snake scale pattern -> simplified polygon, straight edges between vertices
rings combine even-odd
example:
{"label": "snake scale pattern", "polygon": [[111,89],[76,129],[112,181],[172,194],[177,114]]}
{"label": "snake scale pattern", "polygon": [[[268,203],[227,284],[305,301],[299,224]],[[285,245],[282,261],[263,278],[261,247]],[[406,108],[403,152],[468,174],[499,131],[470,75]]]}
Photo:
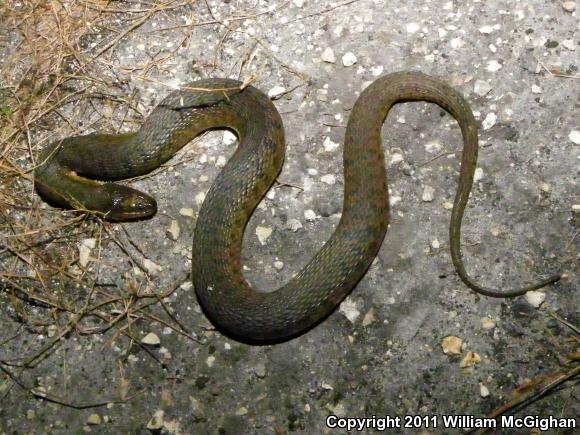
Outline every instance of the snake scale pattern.
{"label": "snake scale pattern", "polygon": [[199,302],[208,317],[219,330],[238,340],[253,343],[269,343],[287,340],[306,331],[326,318],[351,291],[363,276],[377,254],[386,233],[389,220],[389,203],[384,157],[381,147],[381,127],[391,107],[401,101],[424,101],[437,104],[451,114],[459,124],[463,138],[463,149],[458,184],[450,221],[450,245],[453,264],[463,282],[478,293],[493,297],[513,297],[558,281],[561,275],[555,275],[525,287],[503,291],[483,287],[470,278],[464,267],[460,243],[462,218],[472,186],[478,151],[477,125],[469,106],[459,93],[441,81],[420,73],[401,72],[380,77],[363,91],[352,109],[344,138],[344,201],[341,219],[332,236],[300,272],[281,288],[269,293],[255,291],[249,286],[242,273],[241,252],[244,229],[255,208],[277,177],[283,165],[285,146],[283,123],[277,110],[268,97],[258,90],[230,79],[207,79],[194,82],[185,89],[174,91],[156,107],[137,132],[116,135],[96,134],[68,138],[52,143],[41,153],[35,175],[36,188],[46,200],[58,206],[91,211],[111,221],[143,219],[156,213],[156,204],[154,199],[129,187],[109,182],[145,174],[160,166],[191,140],[208,129],[226,128],[234,131],[239,139],[238,148],[212,185],[200,210],[194,234],[192,258],[192,279]]}

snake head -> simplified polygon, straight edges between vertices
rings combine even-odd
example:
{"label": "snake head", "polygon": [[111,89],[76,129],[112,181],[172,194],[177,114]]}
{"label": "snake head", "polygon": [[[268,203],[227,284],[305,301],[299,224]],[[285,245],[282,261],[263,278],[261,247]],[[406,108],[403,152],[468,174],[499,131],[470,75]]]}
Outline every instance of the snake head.
{"label": "snake head", "polygon": [[132,221],[146,219],[152,217],[157,212],[157,207],[155,199],[148,195],[139,191],[126,186],[113,183],[103,184],[103,188],[106,192],[108,196],[108,205],[103,212],[104,218],[110,221]]}

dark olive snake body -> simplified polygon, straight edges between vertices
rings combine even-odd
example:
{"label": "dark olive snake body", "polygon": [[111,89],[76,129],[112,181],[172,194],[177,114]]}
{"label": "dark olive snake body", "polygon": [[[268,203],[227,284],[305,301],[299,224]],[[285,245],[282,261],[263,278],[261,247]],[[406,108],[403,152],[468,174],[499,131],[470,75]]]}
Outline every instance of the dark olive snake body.
{"label": "dark olive snake body", "polygon": [[389,203],[383,151],[381,147],[381,127],[391,107],[400,101],[425,101],[435,103],[451,114],[458,121],[463,137],[463,149],[459,179],[450,224],[450,246],[453,263],[461,279],[476,292],[493,297],[513,297],[558,281],[561,275],[555,275],[528,287],[503,292],[482,287],[471,279],[464,268],[460,244],[462,219],[472,185],[478,150],[477,125],[468,104],[460,94],[444,83],[420,73],[400,72],[379,78],[363,91],[353,107],[346,130],[344,144],[344,201],[341,219],[332,236],[300,272],[281,288],[269,293],[257,292],[249,286],[242,273],[241,250],[244,230],[253,210],[275,180],[283,165],[285,144],[282,120],[274,105],[263,92],[230,79],[210,79],[198,81],[189,86],[203,89],[195,91],[188,89],[173,92],[158,105],[136,133],[116,135],[92,135],[67,138],[52,144],[41,154],[35,176],[37,188],[43,197],[58,205],[93,211],[111,220],[121,221],[152,216],[156,210],[155,201],[146,195],[116,183],[98,183],[92,179],[109,181],[139,176],[157,168],[188,142],[207,129],[228,128],[238,133],[239,146],[211,187],[200,210],[194,235],[192,257],[192,278],[199,301],[205,313],[219,330],[241,341],[260,343],[283,341],[300,334],[325,319],[349,293],[365,273],[378,252],[386,232],[389,218]]}

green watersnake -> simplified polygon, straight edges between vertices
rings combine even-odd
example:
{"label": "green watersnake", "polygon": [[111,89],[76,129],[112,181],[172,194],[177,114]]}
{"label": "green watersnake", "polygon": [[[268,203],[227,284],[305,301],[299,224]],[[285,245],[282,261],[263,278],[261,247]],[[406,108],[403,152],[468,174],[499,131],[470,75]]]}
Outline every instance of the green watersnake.
{"label": "green watersnake", "polygon": [[463,148],[459,178],[449,227],[451,256],[456,270],[463,282],[478,293],[493,297],[513,297],[558,281],[559,274],[519,289],[500,291],[480,286],[469,277],[463,263],[460,243],[462,219],[474,178],[478,151],[478,129],[470,107],[459,93],[444,83],[421,73],[401,72],[379,78],[365,89],[355,103],[349,118],[344,141],[344,199],[341,219],[330,239],[287,284],[272,292],[257,292],[250,287],[242,273],[241,252],[244,229],[255,208],[277,177],[282,167],[285,150],[284,128],[280,115],[268,97],[255,88],[230,79],[207,79],[194,82],[188,88],[172,92],[152,112],[137,132],[122,134],[95,134],[66,138],[49,145],[41,154],[35,176],[37,189],[45,199],[60,206],[92,211],[109,220],[121,221],[145,218],[156,213],[156,204],[154,198],[122,185],[106,182],[143,175],[158,167],[199,134],[209,129],[226,128],[235,132],[239,140],[238,147],[211,187],[199,212],[193,239],[192,264],[192,279],[198,299],[205,313],[219,330],[241,341],[263,343],[283,341],[302,333],[326,318],[349,293],[365,273],[377,254],[386,233],[389,220],[389,203],[384,157],[381,147],[381,127],[391,107],[398,102],[421,101],[435,103],[452,115],[460,126],[463,138]]}

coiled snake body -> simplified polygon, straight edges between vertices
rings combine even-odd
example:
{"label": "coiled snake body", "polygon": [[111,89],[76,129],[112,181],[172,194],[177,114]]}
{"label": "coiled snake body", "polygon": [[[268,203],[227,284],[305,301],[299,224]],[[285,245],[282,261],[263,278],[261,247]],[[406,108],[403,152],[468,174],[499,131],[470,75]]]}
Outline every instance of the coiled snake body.
{"label": "coiled snake body", "polygon": [[52,144],[43,152],[35,175],[37,188],[45,198],[58,205],[93,211],[111,220],[128,220],[147,217],[156,212],[155,201],[146,195],[116,183],[100,183],[92,180],[118,180],[148,173],[166,161],[179,149],[206,129],[230,128],[238,134],[239,146],[211,187],[201,208],[194,233],[192,260],[192,278],[199,301],[205,313],[221,331],[242,341],[260,343],[283,341],[304,332],[328,316],[349,293],[365,273],[380,248],[387,229],[389,214],[389,204],[383,152],[381,148],[381,126],[390,108],[397,102],[415,100],[435,103],[451,114],[458,122],[463,136],[463,150],[459,180],[450,222],[450,244],[453,263],[461,279],[476,292],[493,297],[513,297],[557,281],[561,275],[555,275],[528,287],[502,292],[480,286],[469,277],[463,265],[460,243],[461,222],[472,185],[478,151],[476,122],[467,103],[460,94],[442,82],[420,73],[402,72],[381,77],[366,88],[355,103],[347,125],[344,143],[344,202],[340,222],[329,240],[301,271],[284,286],[271,293],[256,292],[243,277],[240,257],[244,229],[254,209],[280,172],[283,163],[285,146],[283,124],[278,112],[267,96],[251,86],[243,88],[239,82],[226,79],[206,79],[191,84],[202,91],[182,90],[173,92],[158,105],[137,132],[117,135],[96,134],[68,138]]}

